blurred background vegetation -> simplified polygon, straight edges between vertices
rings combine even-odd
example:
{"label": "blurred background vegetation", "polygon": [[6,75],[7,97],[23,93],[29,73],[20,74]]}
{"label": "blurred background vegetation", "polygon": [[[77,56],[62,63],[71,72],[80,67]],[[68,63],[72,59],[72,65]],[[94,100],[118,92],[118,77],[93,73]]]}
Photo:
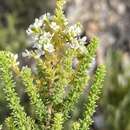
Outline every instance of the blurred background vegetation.
{"label": "blurred background vegetation", "polygon": [[26,36],[25,31],[29,25],[33,22],[35,18],[40,16],[41,15],[46,12],[52,12],[52,6],[50,1],[49,3],[49,0],[11,0],[0,0],[0,49],[5,49],[10,50],[14,52],[19,52],[29,45],[27,43],[26,40]]}
{"label": "blurred background vegetation", "polygon": [[[107,74],[105,82],[101,101],[93,118],[95,122],[93,126],[92,125],[92,130],[130,130],[130,21],[130,0],[67,0],[67,4],[65,8],[65,13],[69,19],[71,23],[76,23],[74,22],[79,21],[84,25],[84,30],[83,34],[88,36],[90,38],[95,35],[99,37],[101,41],[100,47],[97,52],[97,63],[101,61],[106,63],[107,67]],[[25,31],[29,25],[33,22],[36,17],[38,17],[47,12],[53,13],[55,5],[55,0],[0,0],[0,50],[8,50],[19,54],[26,48],[30,47]],[[0,124],[9,113],[4,97],[1,86],[0,89]],[[74,113],[72,113],[73,117],[73,120],[80,116],[80,113],[83,109],[83,104],[86,99],[86,95],[83,94],[78,104],[76,105]],[[21,96],[22,102],[28,110],[29,105],[28,107],[27,103],[28,99],[23,91],[20,82],[17,90]],[[68,127],[72,120],[70,120],[66,127]]]}

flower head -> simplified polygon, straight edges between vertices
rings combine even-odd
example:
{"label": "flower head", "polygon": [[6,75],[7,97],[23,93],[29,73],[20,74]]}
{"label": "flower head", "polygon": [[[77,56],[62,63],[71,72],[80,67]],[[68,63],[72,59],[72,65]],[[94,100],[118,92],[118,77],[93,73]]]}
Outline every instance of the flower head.
{"label": "flower head", "polygon": [[54,31],[56,31],[61,27],[58,25],[54,22],[52,22],[50,26]]}
{"label": "flower head", "polygon": [[55,50],[53,45],[49,43],[45,44],[44,45],[44,50],[45,50],[50,53],[54,52]]}
{"label": "flower head", "polygon": [[74,24],[76,25],[71,26],[67,31],[73,34],[74,38],[75,37],[81,34],[82,30],[81,31],[81,26],[78,24]]}

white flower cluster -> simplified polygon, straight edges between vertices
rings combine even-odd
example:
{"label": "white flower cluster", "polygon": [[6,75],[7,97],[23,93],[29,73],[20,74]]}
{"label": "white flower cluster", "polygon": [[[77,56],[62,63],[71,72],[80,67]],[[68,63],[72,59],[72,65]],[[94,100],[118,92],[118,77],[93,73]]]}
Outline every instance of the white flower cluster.
{"label": "white flower cluster", "polygon": [[[33,44],[34,51],[38,58],[39,57],[47,52],[48,53],[52,53],[56,50],[55,49],[52,38],[56,32],[60,31],[60,27],[54,20],[52,16],[48,13],[43,15],[39,18],[36,18],[35,21],[32,25],[30,25],[26,32],[27,32],[28,36],[29,36],[30,40]],[[68,27],[67,26],[63,32],[63,33],[67,35],[70,35],[70,42],[64,43],[69,47],[73,49],[79,49],[82,53],[86,51],[86,47],[84,45],[86,41],[86,37],[81,38],[78,38],[80,35],[82,31],[81,30],[81,25],[79,24],[75,24],[75,25]],[[26,56],[31,57],[32,53],[27,50],[23,53],[24,58]],[[48,30],[47,27],[51,30],[50,32],[45,30]]]}
{"label": "white flower cluster", "polygon": [[60,27],[54,22],[52,22],[50,26],[54,31],[57,31]]}
{"label": "white flower cluster", "polygon": [[66,43],[70,48],[78,50],[77,49],[82,53],[85,53],[86,51],[86,47],[85,46],[87,39],[87,37],[85,36],[82,38],[80,38],[80,37],[82,30],[81,25],[80,24],[76,24],[72,26],[69,26],[71,27],[64,31],[67,33],[71,35],[71,40],[70,38],[71,41]]}
{"label": "white flower cluster", "polygon": [[[32,39],[29,40],[33,43],[33,48],[37,49],[35,51],[35,53],[40,56],[45,54],[45,52],[52,53],[55,51],[54,46],[52,43],[52,40],[53,34],[49,33],[51,32],[46,32],[45,29],[45,21],[50,20],[52,19],[52,15],[51,17],[49,13],[43,15],[39,18],[40,19],[36,18],[34,23],[31,25],[29,27],[26,32],[27,32],[28,36]],[[51,22],[50,27],[52,30],[56,31],[60,28],[59,27],[55,22]],[[30,57],[31,53],[30,55],[29,51],[26,50],[23,54],[24,58],[26,56]]]}
{"label": "white flower cluster", "polygon": [[44,28],[44,21],[48,19],[51,19],[50,13],[47,13],[43,15],[39,18],[36,18],[34,23],[30,25],[28,29],[27,28],[26,33],[30,36],[36,36],[36,34],[42,33],[42,27],[41,29],[42,25]]}
{"label": "white flower cluster", "polygon": [[68,32],[72,33],[74,37],[75,37],[81,34],[82,30],[80,24],[76,24],[72,26],[70,26],[70,29],[69,27]]}
{"label": "white flower cluster", "polygon": [[81,53],[85,53],[86,51],[86,47],[85,46],[87,38],[85,35],[84,37],[80,39],[76,38],[72,39],[72,41],[71,42],[67,42],[67,45],[71,48],[76,49],[77,50],[78,48]]}
{"label": "white flower cluster", "polygon": [[18,60],[18,54],[9,53],[9,57],[13,65],[16,66],[20,64]]}

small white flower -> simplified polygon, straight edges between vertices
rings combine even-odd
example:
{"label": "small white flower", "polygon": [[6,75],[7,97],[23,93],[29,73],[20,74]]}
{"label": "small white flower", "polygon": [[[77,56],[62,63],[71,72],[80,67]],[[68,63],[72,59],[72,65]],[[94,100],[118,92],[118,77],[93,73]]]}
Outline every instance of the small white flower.
{"label": "small white flower", "polygon": [[19,65],[19,62],[17,61],[18,59],[18,54],[13,55],[15,54],[11,54],[12,62],[14,65]]}
{"label": "small white flower", "polygon": [[85,37],[82,39],[77,40],[76,38],[71,41],[71,43],[69,42],[65,43],[68,44],[66,45],[73,49],[80,49],[78,50],[82,53],[85,53],[87,49],[86,48],[84,45],[86,43],[83,41],[87,39]]}
{"label": "small white flower", "polygon": [[71,26],[68,31],[72,33],[73,33],[74,37],[75,36],[79,35],[82,31],[80,26],[77,24],[72,26]]}
{"label": "small white flower", "polygon": [[65,25],[68,25],[68,21],[65,17],[64,19]]}
{"label": "small white flower", "polygon": [[39,57],[44,55],[46,53],[42,50],[35,50],[36,55],[35,58],[39,58]]}
{"label": "small white flower", "polygon": [[[36,33],[38,31],[38,33],[41,33],[42,29],[41,31],[41,28],[44,24],[44,20],[48,19],[46,18],[51,19],[50,13],[47,13],[43,15],[38,18],[35,19],[34,23],[30,25],[28,29],[26,31],[27,35],[32,35]],[[35,29],[36,31],[36,32],[34,31]]]}
{"label": "small white flower", "polygon": [[41,44],[46,44],[51,42],[52,36],[49,32],[44,32],[43,35],[41,35],[38,42]]}
{"label": "small white flower", "polygon": [[33,48],[40,49],[38,50],[42,49],[42,45],[37,43],[36,42],[33,46]]}
{"label": "small white flower", "polygon": [[86,43],[86,37],[81,38],[83,39],[78,39],[79,44],[80,46],[84,46]]}
{"label": "small white flower", "polygon": [[79,43],[77,39],[75,37],[74,40],[73,38],[71,42],[67,42],[66,44],[71,48],[74,49],[78,49],[79,47]]}
{"label": "small white flower", "polygon": [[73,47],[76,49],[80,48],[79,47],[79,43],[77,39],[73,39],[72,42]]}
{"label": "small white flower", "polygon": [[30,57],[31,55],[29,51],[28,50],[24,50],[26,51],[22,53],[22,56],[25,57]]}
{"label": "small white flower", "polygon": [[86,36],[82,37],[84,38],[78,39],[79,47],[79,51],[80,49],[81,53],[85,53],[86,51],[87,50],[85,46],[87,38]]}
{"label": "small white flower", "polygon": [[20,64],[18,60],[18,54],[15,54],[14,57],[15,62],[16,60],[16,65],[19,65]]}
{"label": "small white flower", "polygon": [[24,70],[28,68],[27,64],[26,66],[25,64],[23,67],[22,65],[22,70]]}
{"label": "small white flower", "polygon": [[51,39],[52,37],[52,35],[48,32],[44,32],[44,35],[42,35],[46,38]]}
{"label": "small white flower", "polygon": [[50,26],[52,29],[56,31],[57,30],[60,28],[59,25],[58,25],[54,22],[52,22]]}
{"label": "small white flower", "polygon": [[81,32],[81,28],[78,26],[75,27],[75,32],[78,34],[82,33]]}
{"label": "small white flower", "polygon": [[74,49],[78,49],[79,47],[79,45],[77,44],[70,44],[70,47]]}
{"label": "small white flower", "polygon": [[30,36],[34,35],[35,33],[33,29],[35,27],[32,25],[30,25],[28,29],[26,31],[27,35]]}
{"label": "small white flower", "polygon": [[55,50],[53,45],[49,43],[45,44],[44,45],[44,50],[48,51],[50,53],[54,52]]}
{"label": "small white flower", "polygon": [[41,19],[36,18],[34,23],[33,26],[34,28],[38,28],[42,26],[43,22]]}
{"label": "small white flower", "polygon": [[43,20],[41,19],[36,18],[34,23],[30,25],[28,29],[26,31],[27,35],[31,35],[35,34],[34,30],[38,30],[38,32],[42,32],[41,31],[40,29],[43,24]]}
{"label": "small white flower", "polygon": [[38,19],[43,21],[47,19],[47,18],[50,19],[52,18],[50,14],[51,13],[47,13],[45,14],[41,16],[40,17],[40,18]]}
{"label": "small white flower", "polygon": [[81,38],[81,41],[86,42],[87,41],[87,37],[85,36]]}
{"label": "small white flower", "polygon": [[39,35],[35,34],[30,36],[30,40],[32,43],[36,43],[38,41],[39,37]]}
{"label": "small white flower", "polygon": [[31,35],[33,32],[31,28],[29,27],[26,31],[27,35]]}
{"label": "small white flower", "polygon": [[81,53],[85,53],[87,50],[85,46],[81,46],[80,44],[79,49],[81,52]]}
{"label": "small white flower", "polygon": [[18,54],[15,54],[14,57],[15,62],[18,58]]}

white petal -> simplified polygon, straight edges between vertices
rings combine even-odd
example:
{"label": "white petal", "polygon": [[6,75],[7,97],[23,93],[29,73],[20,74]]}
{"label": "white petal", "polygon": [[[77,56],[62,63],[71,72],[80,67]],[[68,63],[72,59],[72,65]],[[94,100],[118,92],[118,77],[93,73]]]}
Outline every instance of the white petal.
{"label": "white petal", "polygon": [[87,38],[85,35],[81,40],[84,42],[86,42]]}
{"label": "white petal", "polygon": [[51,53],[55,51],[54,46],[51,44],[45,44],[44,47],[45,50]]}

